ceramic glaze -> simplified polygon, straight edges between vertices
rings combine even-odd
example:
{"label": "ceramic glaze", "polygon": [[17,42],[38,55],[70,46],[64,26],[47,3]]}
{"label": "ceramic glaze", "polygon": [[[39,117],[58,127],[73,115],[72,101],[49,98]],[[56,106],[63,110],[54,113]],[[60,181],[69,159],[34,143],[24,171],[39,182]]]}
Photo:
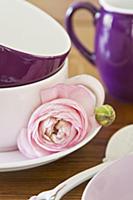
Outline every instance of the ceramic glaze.
{"label": "ceramic glaze", "polygon": [[84,140],[77,145],[64,151],[60,152],[51,155],[40,157],[42,158],[30,159],[26,158],[21,152],[17,150],[15,151],[0,152],[0,172],[18,171],[26,169],[28,169],[48,164],[62,158],[79,149],[85,145],[89,142],[97,135],[100,130],[100,127],[98,127],[89,134],[88,135]]}
{"label": "ceramic glaze", "polygon": [[34,110],[41,104],[40,93],[44,88],[64,81],[67,77],[68,73],[68,65],[67,61],[66,61],[61,70],[54,75],[46,79],[35,83],[22,86],[6,88],[1,88],[0,91],[0,113],[1,111],[0,118],[1,125],[0,128],[0,152],[3,151],[11,151],[15,149],[17,149],[17,138],[20,131],[22,129],[27,125],[29,118]]}
{"label": "ceramic glaze", "polygon": [[43,11],[24,0],[16,0],[12,1],[8,0],[3,0],[5,1],[0,1],[0,11],[1,15],[0,22],[0,87],[8,87],[22,85],[44,79],[52,75],[58,71],[62,66],[70,50],[71,44],[69,37],[65,30],[61,26],[58,22],[57,22],[51,17]]}
{"label": "ceramic glaze", "polygon": [[42,156],[43,157],[33,159],[27,158],[18,150],[16,145],[18,137],[22,128],[26,127],[28,125],[29,119],[34,110],[39,106],[41,101],[40,94],[46,87],[52,86],[60,82],[68,84],[79,84],[83,85],[89,89],[94,94],[95,100],[95,106],[98,107],[104,104],[105,94],[104,89],[100,82],[95,78],[91,76],[85,74],[66,79],[67,75],[67,61],[64,67],[55,75],[45,80],[32,84],[24,86],[9,88],[0,89],[0,99],[2,99],[0,107],[1,112],[0,119],[1,123],[0,130],[0,172],[9,171],[14,171],[31,168],[50,163],[63,157],[73,152],[82,147],[94,138],[102,127],[100,125],[93,128],[91,130],[82,141],[71,147],[60,152]]}
{"label": "ceramic glaze", "polygon": [[[68,32],[72,40],[75,45],[79,50],[89,61],[97,66],[101,76],[106,86],[111,94],[115,97],[125,101],[133,101],[133,41],[133,27],[132,23],[133,19],[133,3],[128,0],[128,2],[125,0],[120,1],[108,0],[101,0],[101,6],[100,10],[99,10],[89,3],[83,2],[74,4],[69,8],[67,12],[66,23]],[[78,9],[85,9],[91,12],[94,18],[96,28],[95,45],[95,52],[93,53],[86,49],[81,43],[77,37],[73,29],[72,19],[74,14]]]}
{"label": "ceramic glaze", "polygon": [[82,199],[83,200],[95,199],[102,200],[119,200],[117,199],[126,200],[132,200],[133,198],[133,192],[132,188],[133,182],[133,156],[131,155],[121,159],[118,161],[116,161],[112,164],[96,175],[90,182],[87,186],[83,194]]}

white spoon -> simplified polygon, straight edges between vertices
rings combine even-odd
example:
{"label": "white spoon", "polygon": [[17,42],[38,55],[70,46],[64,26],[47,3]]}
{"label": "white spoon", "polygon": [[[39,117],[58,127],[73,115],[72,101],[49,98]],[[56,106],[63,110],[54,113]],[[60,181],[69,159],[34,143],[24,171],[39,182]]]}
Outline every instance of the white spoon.
{"label": "white spoon", "polygon": [[112,161],[120,158],[124,156],[133,152],[133,125],[129,125],[125,127],[116,132],[111,138],[108,143],[105,153],[105,158],[103,159],[103,163],[100,164],[92,168],[91,168],[79,173],[76,175],[68,179],[53,189],[48,191],[42,192],[39,195],[31,197],[29,200],[59,200],[68,192],[77,186],[93,177],[95,174],[101,170],[109,165]]}

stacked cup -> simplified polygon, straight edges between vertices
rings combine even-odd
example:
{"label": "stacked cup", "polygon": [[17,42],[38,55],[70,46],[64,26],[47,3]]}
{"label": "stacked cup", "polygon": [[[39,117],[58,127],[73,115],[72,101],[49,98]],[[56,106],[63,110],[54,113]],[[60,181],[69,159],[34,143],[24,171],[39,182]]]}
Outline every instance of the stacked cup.
{"label": "stacked cup", "polygon": [[44,12],[25,1],[17,0],[12,1],[8,0],[0,1],[0,14],[1,12],[0,25],[1,28],[0,33],[0,112],[1,110],[0,119],[0,151],[11,151],[16,149],[17,137],[20,131],[27,123],[32,112],[40,103],[40,91],[44,88],[50,85],[61,82],[67,77],[67,57],[71,47],[71,43],[69,37],[66,32],[54,19]]}

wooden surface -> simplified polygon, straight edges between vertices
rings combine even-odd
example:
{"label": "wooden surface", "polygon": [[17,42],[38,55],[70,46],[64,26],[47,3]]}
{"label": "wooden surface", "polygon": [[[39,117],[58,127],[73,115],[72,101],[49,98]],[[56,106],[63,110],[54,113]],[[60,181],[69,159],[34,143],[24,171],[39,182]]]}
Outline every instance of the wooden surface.
{"label": "wooden surface", "polygon": [[[129,124],[133,122],[133,105],[125,104],[113,99],[107,93],[106,98],[106,102],[113,105],[117,112],[117,118],[114,124],[108,128],[102,129],[96,137],[87,145],[81,149],[62,159],[54,163],[44,166],[25,171],[9,173],[0,173],[0,200],[25,200],[32,195],[36,194],[44,190],[48,190],[52,188],[69,177],[81,171],[100,163],[104,155],[105,148],[108,140],[114,132],[125,125]],[[99,78],[97,70],[92,66],[73,48],[70,54],[70,64],[69,70],[70,76],[83,73],[91,74]],[[88,25],[88,22],[80,23],[82,22],[76,22],[77,31],[79,35],[86,44],[92,48],[93,48],[93,41],[94,31],[93,27]],[[80,200],[83,191],[87,183],[86,182],[75,189],[68,194],[62,199],[66,200]],[[56,2],[56,0],[51,0],[52,2]],[[40,1],[34,1],[35,3]],[[48,2],[49,0],[43,1]],[[64,3],[65,1],[60,0]],[[42,1],[39,2],[43,3]],[[44,7],[45,5],[41,6]],[[87,32],[90,31],[90,33]]]}
{"label": "wooden surface", "polygon": [[[34,4],[44,10],[52,16],[58,20],[63,21],[64,19],[65,13],[68,7],[73,3],[79,2],[79,0],[27,0],[30,2]],[[80,11],[80,12],[77,16],[77,18],[76,18],[78,22],[83,20],[88,21],[88,12]],[[97,7],[98,5],[98,0],[90,0],[88,1],[96,5]],[[80,0],[82,2],[86,0]]]}

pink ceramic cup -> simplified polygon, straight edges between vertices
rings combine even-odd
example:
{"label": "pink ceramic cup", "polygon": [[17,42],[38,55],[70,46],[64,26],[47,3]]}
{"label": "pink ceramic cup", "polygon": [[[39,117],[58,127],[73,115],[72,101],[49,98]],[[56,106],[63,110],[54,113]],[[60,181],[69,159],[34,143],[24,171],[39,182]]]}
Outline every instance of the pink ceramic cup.
{"label": "pink ceramic cup", "polygon": [[82,197],[82,200],[133,200],[133,155],[131,155],[121,159],[118,161],[116,161],[112,164],[99,173],[90,181],[85,190]]}

